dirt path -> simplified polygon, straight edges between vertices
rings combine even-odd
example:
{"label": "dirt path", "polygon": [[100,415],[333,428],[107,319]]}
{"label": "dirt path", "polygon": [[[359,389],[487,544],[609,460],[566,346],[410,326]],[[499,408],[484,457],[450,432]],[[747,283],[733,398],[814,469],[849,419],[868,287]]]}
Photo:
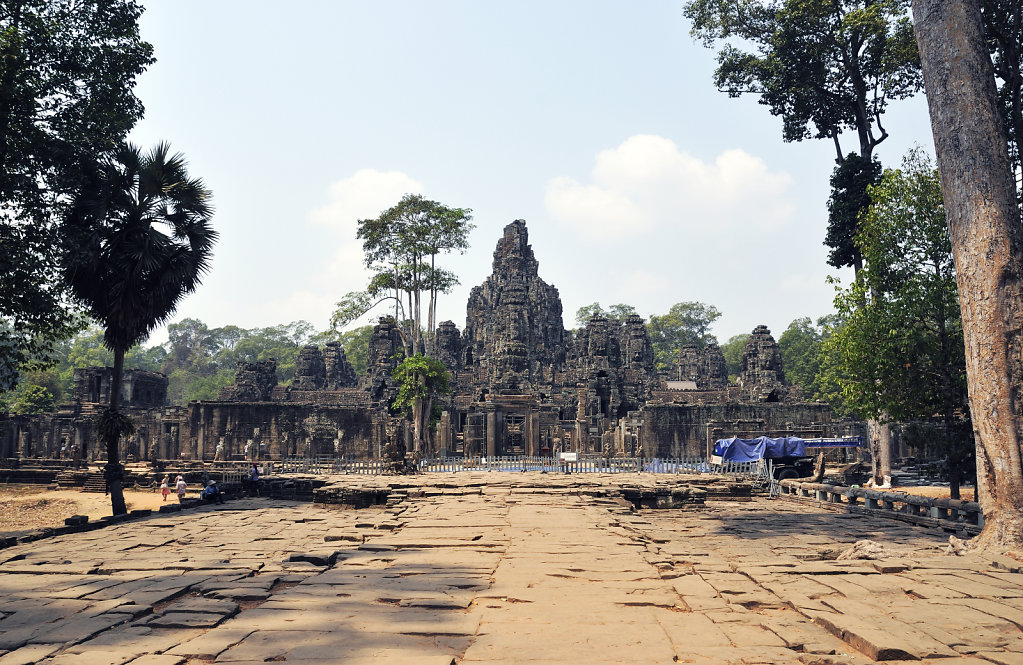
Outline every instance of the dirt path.
{"label": "dirt path", "polygon": [[[50,527],[63,526],[65,518],[75,515],[88,515],[91,521],[111,514],[110,495],[99,493],[87,493],[76,490],[47,490],[29,486],[0,486],[0,534]],[[125,490],[125,498],[129,509],[158,509],[163,500],[159,492],[130,490]],[[172,495],[166,500],[176,501]]]}

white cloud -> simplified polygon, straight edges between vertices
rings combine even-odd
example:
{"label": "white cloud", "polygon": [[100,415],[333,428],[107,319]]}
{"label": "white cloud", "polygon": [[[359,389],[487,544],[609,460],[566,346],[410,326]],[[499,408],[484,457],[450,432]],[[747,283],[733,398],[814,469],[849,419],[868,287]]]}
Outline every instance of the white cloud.
{"label": "white cloud", "polygon": [[[321,240],[333,247],[333,251],[311,270],[300,288],[267,303],[282,321],[291,317],[308,318],[308,312],[321,312],[323,317],[329,317],[337,301],[346,293],[365,289],[371,273],[364,266],[361,242],[356,238],[357,220],[377,217],[381,212],[394,205],[406,194],[424,192],[424,184],[402,172],[361,169],[349,177],[331,184],[327,190],[327,203],[310,211],[306,217],[310,225],[327,229],[331,232]],[[359,324],[375,319],[377,312],[361,319]],[[314,323],[318,328],[327,325],[325,319]]]}
{"label": "white cloud", "polygon": [[382,172],[372,169],[361,169],[352,176],[331,184],[328,190],[330,200],[327,204],[310,212],[309,219],[312,223],[325,226],[346,233],[352,232],[353,238],[356,222],[360,219],[375,218],[383,211],[397,203],[407,193],[422,193],[424,189],[422,183],[401,172],[395,171]]}
{"label": "white cloud", "polygon": [[548,209],[554,218],[562,220],[603,237],[610,237],[629,229],[633,231],[646,231],[652,223],[645,212],[626,195],[620,192],[593,185],[582,185],[573,179],[566,177],[558,177],[549,182],[545,201]]}
{"label": "white cloud", "polygon": [[548,181],[545,203],[552,216],[565,224],[602,239],[621,239],[629,235],[652,232],[669,226],[706,236],[739,230],[761,232],[774,230],[787,223],[794,213],[795,205],[788,191],[794,180],[785,172],[772,172],[762,160],[738,149],[726,150],[710,164],[681,150],[669,139],[652,135],[638,135],[629,138],[616,148],[602,151],[597,155],[589,185],[563,175]]}

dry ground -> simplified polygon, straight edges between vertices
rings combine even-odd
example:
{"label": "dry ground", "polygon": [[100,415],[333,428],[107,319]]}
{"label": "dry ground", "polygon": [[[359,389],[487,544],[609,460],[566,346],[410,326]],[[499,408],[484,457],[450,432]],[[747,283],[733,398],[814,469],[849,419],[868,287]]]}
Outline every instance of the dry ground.
{"label": "dry ground", "polygon": [[[88,515],[92,521],[112,513],[108,494],[86,493],[74,489],[47,490],[37,486],[0,485],[0,534],[64,525],[64,519],[73,515]],[[129,509],[158,509],[162,502],[162,496],[158,491],[125,489],[125,497]],[[889,490],[930,497],[949,497],[949,489],[944,487],[922,486],[918,487],[897,487]],[[973,488],[963,487],[962,494],[963,500],[974,500]],[[172,493],[166,501],[176,501]]]}
{"label": "dry ground", "polygon": [[[0,534],[50,527],[63,526],[65,518],[75,515],[88,515],[91,521],[111,514],[110,495],[98,493],[86,493],[75,489],[47,490],[39,486],[0,485]],[[159,492],[125,489],[125,498],[129,509],[158,509],[162,502],[162,497]],[[176,502],[173,493],[167,500]]]}
{"label": "dry ground", "polygon": [[[948,487],[934,486],[916,486],[904,487],[898,486],[893,488],[881,491],[901,492],[912,495],[936,498],[950,498],[950,492]],[[975,489],[971,486],[961,486],[960,499],[968,501],[975,501]]]}
{"label": "dry ground", "polygon": [[[628,503],[604,495],[623,478],[470,473],[410,479],[409,498],[361,510],[336,510],[275,499],[244,499],[21,544],[6,549],[0,568],[0,665],[265,665],[268,661],[310,665],[553,665],[562,663],[660,665],[1023,665],[1023,575],[1017,562],[979,556],[947,557],[945,532],[857,514],[840,514],[795,501],[717,501],[683,510],[636,510]],[[829,554],[863,539],[878,543],[887,559],[835,561]],[[345,476],[339,482],[358,490],[383,480]]]}

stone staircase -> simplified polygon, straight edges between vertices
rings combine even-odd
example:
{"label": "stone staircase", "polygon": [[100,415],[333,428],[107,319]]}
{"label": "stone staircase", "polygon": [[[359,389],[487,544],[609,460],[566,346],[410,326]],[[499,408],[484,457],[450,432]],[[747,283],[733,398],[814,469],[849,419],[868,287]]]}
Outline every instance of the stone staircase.
{"label": "stone staircase", "polygon": [[88,474],[82,487],[82,492],[102,493],[106,493],[106,486],[104,477],[102,472],[93,472]]}
{"label": "stone staircase", "polygon": [[66,470],[57,474],[54,481],[60,488],[79,487],[83,486],[90,474],[86,471]]}

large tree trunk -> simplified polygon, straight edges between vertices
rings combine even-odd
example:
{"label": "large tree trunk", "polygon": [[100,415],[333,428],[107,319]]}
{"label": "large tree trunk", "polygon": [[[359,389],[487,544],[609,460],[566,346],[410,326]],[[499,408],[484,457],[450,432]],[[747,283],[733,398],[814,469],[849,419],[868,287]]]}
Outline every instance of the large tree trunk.
{"label": "large tree trunk", "polygon": [[[104,474],[111,500],[113,515],[127,514],[126,504],[123,494],[123,478],[124,468],[119,459],[119,441],[120,437],[118,433],[109,431],[104,433],[107,450],[107,462]],[[120,409],[124,359],[124,350],[118,349],[115,353],[114,365],[111,386],[111,391],[109,411],[113,414],[118,414]]]}
{"label": "large tree trunk", "polygon": [[871,463],[872,485],[876,487],[890,486],[891,472],[891,434],[890,425],[870,418],[867,422],[867,434],[871,455]]}
{"label": "large tree trunk", "polygon": [[1007,138],[997,102],[993,69],[985,46],[978,0],[913,0],[913,12],[955,262],[965,341],[968,387],[977,448],[979,499],[985,514],[985,528],[976,541],[979,547],[1010,547],[1023,545],[1023,470],[1020,445],[1023,438],[1023,343],[1023,238],[1007,150]]}

